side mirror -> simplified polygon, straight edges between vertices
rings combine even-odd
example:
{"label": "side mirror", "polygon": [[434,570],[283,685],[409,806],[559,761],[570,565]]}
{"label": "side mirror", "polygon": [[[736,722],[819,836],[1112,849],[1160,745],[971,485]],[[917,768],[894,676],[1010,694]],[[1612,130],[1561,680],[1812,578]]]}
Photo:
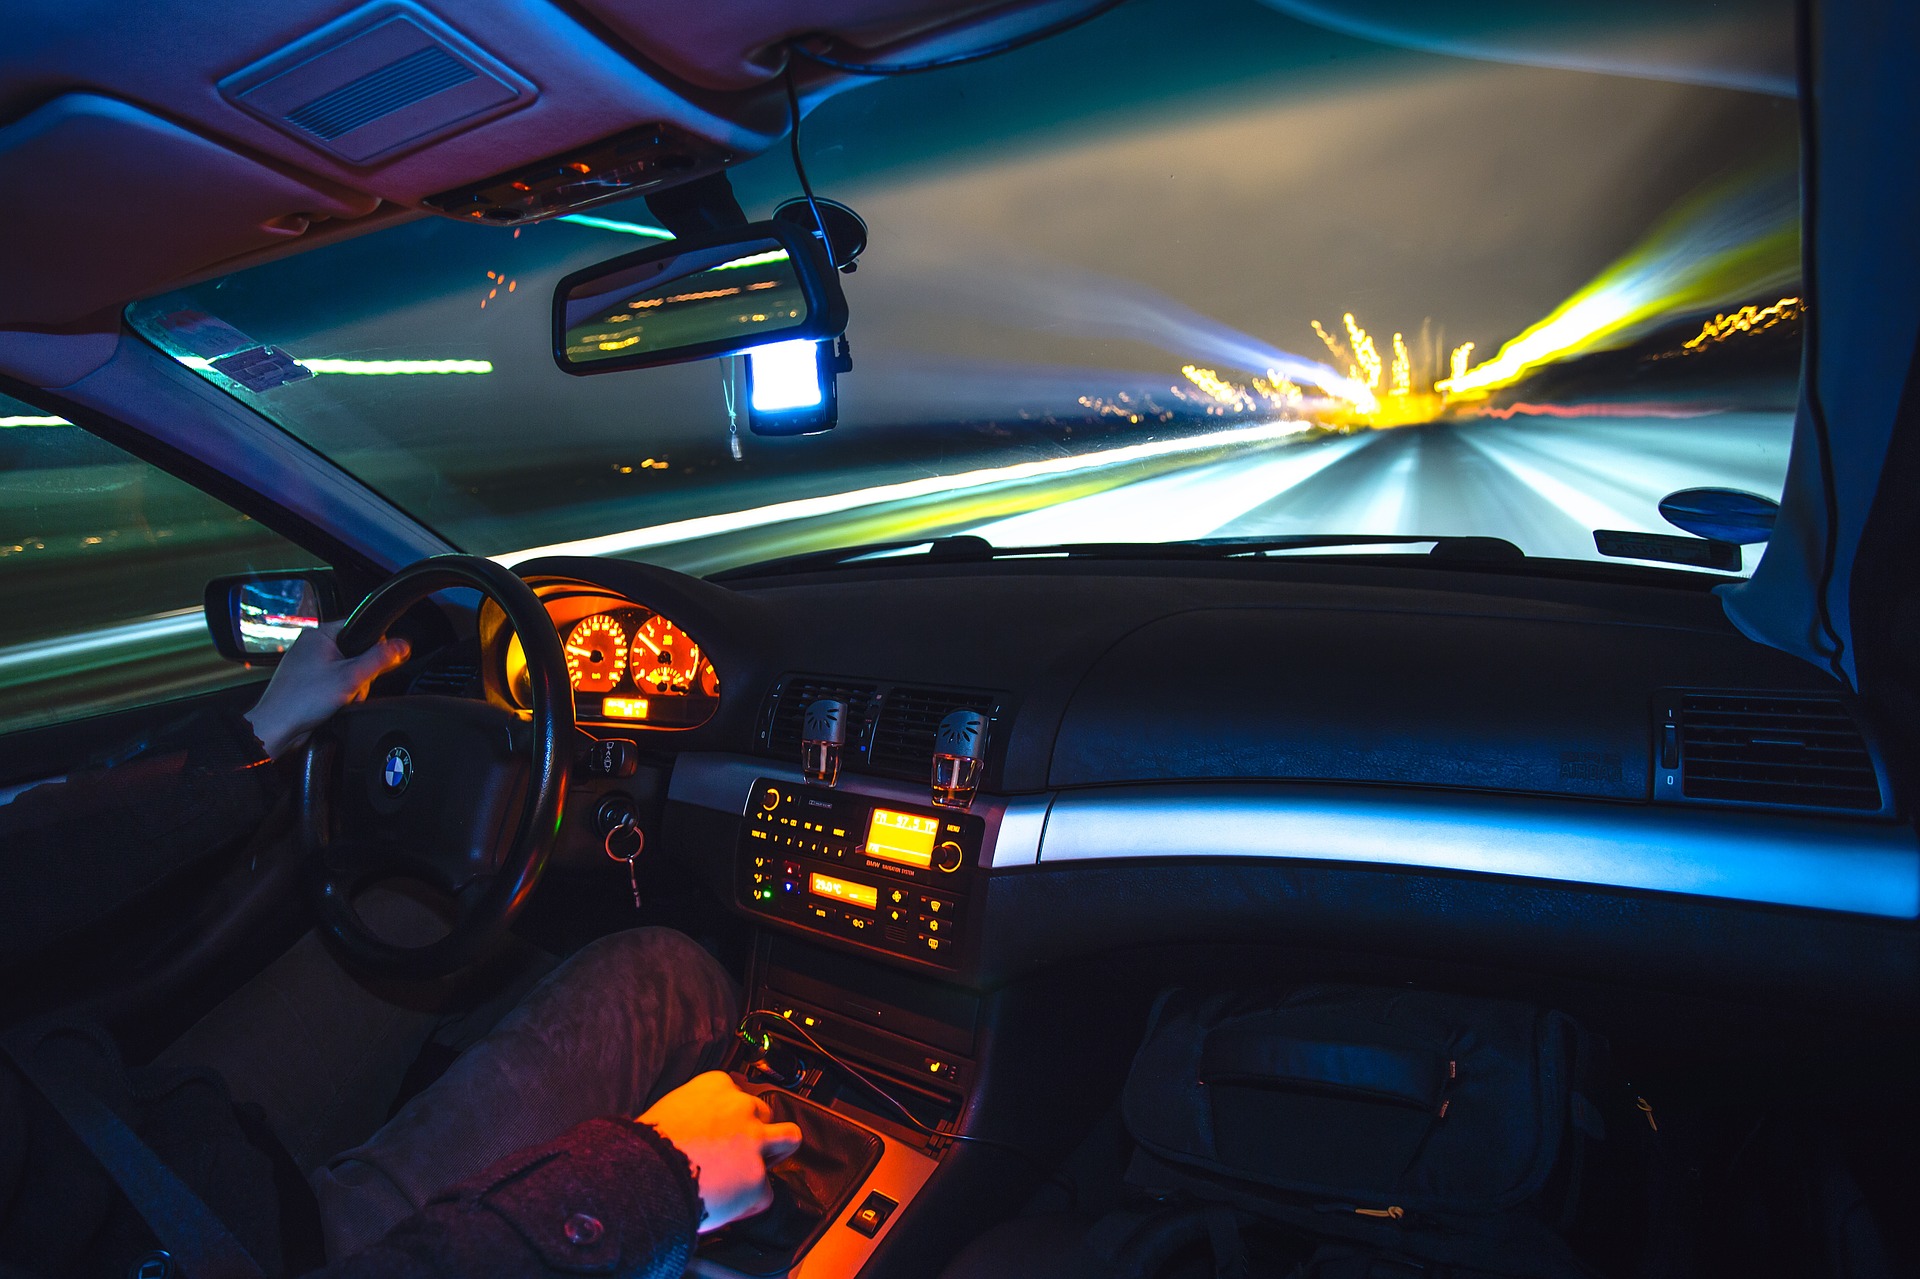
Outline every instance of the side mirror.
{"label": "side mirror", "polygon": [[734,355],[771,343],[801,340],[820,341],[839,337],[847,323],[847,306],[837,277],[816,240],[790,221],[768,221],[662,244],[573,273],[558,282],[553,301],[553,350],[560,369],[573,375],[594,374]]}
{"label": "side mirror", "polygon": [[253,664],[274,664],[302,632],[338,615],[336,583],[331,569],[310,569],[271,574],[241,574],[216,578],[208,584],[205,595],[206,620],[215,647],[224,657]]}

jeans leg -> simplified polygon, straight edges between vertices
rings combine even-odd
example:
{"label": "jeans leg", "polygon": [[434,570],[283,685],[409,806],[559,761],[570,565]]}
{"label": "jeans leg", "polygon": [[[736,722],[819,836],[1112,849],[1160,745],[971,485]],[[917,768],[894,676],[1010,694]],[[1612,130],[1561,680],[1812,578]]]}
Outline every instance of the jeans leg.
{"label": "jeans leg", "polygon": [[558,967],[485,1037],[459,1057],[442,1078],[416,1096],[366,1143],[337,1155],[313,1174],[331,1260],[340,1260],[377,1239],[440,1190],[525,1147],[549,1141],[590,1117],[639,1115],[655,1098],[722,1059],[739,1016],[739,989],[713,958],[680,932],[648,927],[598,939]]}
{"label": "jeans leg", "polygon": [[[300,1169],[309,1173],[344,1144],[362,1140],[382,1123],[407,1067],[444,1014],[430,998],[397,998],[364,984],[339,965],[317,934],[311,932],[207,1015],[157,1058],[157,1066],[212,1066],[224,1077],[235,1100],[258,1104]],[[364,919],[384,937],[401,945],[422,945],[444,933],[444,926],[429,910],[403,895],[374,889],[358,903]]]}

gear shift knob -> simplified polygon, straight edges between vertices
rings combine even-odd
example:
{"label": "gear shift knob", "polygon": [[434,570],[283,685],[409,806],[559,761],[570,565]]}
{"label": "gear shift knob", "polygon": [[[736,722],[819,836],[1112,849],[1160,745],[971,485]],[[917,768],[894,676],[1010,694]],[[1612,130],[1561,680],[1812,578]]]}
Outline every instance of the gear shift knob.
{"label": "gear shift knob", "polygon": [[988,720],[982,713],[970,710],[958,710],[947,715],[939,724],[931,767],[932,798],[935,804],[944,807],[963,809],[970,807],[978,786],[987,748]]}
{"label": "gear shift knob", "polygon": [[846,707],[843,702],[832,699],[821,699],[808,704],[804,716],[801,749],[801,767],[808,780],[831,786],[836,784],[841,753],[846,741]]}

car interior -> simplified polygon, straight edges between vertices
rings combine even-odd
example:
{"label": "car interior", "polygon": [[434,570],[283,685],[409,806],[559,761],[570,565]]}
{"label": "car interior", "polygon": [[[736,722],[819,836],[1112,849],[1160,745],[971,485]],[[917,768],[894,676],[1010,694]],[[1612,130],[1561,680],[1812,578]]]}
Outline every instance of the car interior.
{"label": "car interior", "polygon": [[[774,0],[704,7],[633,0],[290,0],[277,4],[15,3],[0,29],[0,811],[204,710],[251,706],[296,635],[335,621],[344,654],[399,636],[412,655],[277,768],[285,790],[265,824],[158,867],[136,847],[59,866],[60,908],[5,886],[4,1030],[57,1018],[102,1026],[129,1067],[158,1062],[304,943],[371,1001],[485,1021],[518,996],[503,955],[561,957],[636,926],[686,933],[738,981],[743,1019],[724,1066],[807,1134],[765,1212],[700,1237],[688,1274],[833,1279],[1077,1273],[1061,1254],[1140,1206],[1142,1046],[1168,1024],[1170,993],[1389,990],[1547,1008],[1584,1028],[1594,1138],[1616,1158],[1561,1231],[1589,1275],[1887,1275],[1920,1273],[1920,834],[1920,574],[1920,239],[1920,10],[1876,0],[1408,4],[1400,0]],[[1312,1269],[1294,1211],[1421,1229],[1393,1202],[1302,1197],[1234,1264],[1216,1227],[1172,1244],[1138,1275],[1566,1273],[1492,1268]],[[1423,269],[1512,291],[1510,326],[1427,328],[1418,288],[1391,338],[1363,327]],[[440,1075],[464,1044],[439,1036],[360,1090],[334,1148],[357,1141]],[[370,891],[403,893],[443,921],[429,941],[399,939],[360,908]],[[1399,267],[1393,235],[1333,215],[1360,191],[1426,249]],[[1324,306],[1315,259],[1382,265]],[[0,1136],[0,1207],[19,1203],[24,1130]],[[1245,306],[1164,284],[1202,260]],[[288,1227],[286,1274],[338,1260]],[[298,1174],[279,1187],[283,1223],[315,1212]],[[326,1143],[276,1134],[301,1176]],[[360,1050],[337,1042],[310,1059],[322,1074]]]}

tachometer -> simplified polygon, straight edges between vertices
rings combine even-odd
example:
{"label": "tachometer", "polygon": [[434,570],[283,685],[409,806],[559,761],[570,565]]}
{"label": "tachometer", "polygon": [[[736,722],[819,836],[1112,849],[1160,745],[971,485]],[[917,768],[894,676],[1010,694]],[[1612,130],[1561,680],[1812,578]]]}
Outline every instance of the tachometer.
{"label": "tachometer", "polygon": [[634,634],[631,650],[633,680],[641,688],[659,694],[687,692],[701,672],[702,662],[699,647],[666,617],[654,614]]}
{"label": "tachometer", "polygon": [[602,614],[586,618],[573,627],[565,642],[565,660],[573,688],[578,692],[605,693],[617,686],[626,667],[627,653],[627,638],[619,623],[610,615]]}

